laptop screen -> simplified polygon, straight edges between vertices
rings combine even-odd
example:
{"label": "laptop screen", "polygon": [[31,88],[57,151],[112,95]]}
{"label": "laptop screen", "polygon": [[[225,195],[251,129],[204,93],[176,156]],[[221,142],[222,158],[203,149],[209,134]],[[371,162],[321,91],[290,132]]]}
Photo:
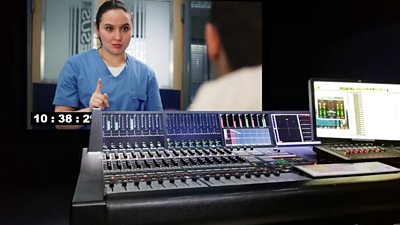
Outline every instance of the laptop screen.
{"label": "laptop screen", "polygon": [[400,84],[367,83],[359,82],[327,81],[310,79],[309,84],[310,110],[316,139],[330,138],[372,141],[379,140],[400,141]]}

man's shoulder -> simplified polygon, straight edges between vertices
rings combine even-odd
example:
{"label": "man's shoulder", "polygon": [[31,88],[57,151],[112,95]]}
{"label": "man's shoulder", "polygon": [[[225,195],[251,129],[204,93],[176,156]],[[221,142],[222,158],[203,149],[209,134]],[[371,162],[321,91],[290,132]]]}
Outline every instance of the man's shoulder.
{"label": "man's shoulder", "polygon": [[215,85],[242,85],[245,83],[256,83],[261,82],[262,76],[262,66],[260,65],[258,66],[241,68],[231,72],[225,75],[220,78],[214,80]]}
{"label": "man's shoulder", "polygon": [[258,78],[262,76],[262,65],[258,65],[256,66],[248,67],[244,67],[236,70],[230,73],[229,76],[225,76],[233,79],[236,77],[252,77],[253,79]]}

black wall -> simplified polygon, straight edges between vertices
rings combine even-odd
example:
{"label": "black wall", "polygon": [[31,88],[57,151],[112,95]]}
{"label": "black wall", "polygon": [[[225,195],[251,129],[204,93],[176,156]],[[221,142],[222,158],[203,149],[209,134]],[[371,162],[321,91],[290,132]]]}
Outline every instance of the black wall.
{"label": "black wall", "polygon": [[399,62],[400,56],[400,2],[395,0],[371,1],[354,0],[346,1],[335,0],[321,1],[308,1],[275,1],[264,4],[263,16],[268,19],[268,23],[264,23],[263,35],[269,41],[264,46],[264,55],[263,78],[264,110],[308,110],[308,101],[307,82],[309,78],[316,77],[396,83],[400,83],[400,66]]}

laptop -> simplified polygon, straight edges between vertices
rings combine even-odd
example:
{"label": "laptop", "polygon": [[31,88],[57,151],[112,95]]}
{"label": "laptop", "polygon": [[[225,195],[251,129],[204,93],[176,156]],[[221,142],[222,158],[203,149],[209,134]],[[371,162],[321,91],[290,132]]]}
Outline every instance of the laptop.
{"label": "laptop", "polygon": [[380,83],[312,78],[308,82],[309,96],[310,116],[315,140],[319,140],[322,144],[313,148],[318,154],[319,163],[343,162],[356,161],[388,161],[400,165],[400,84]]}

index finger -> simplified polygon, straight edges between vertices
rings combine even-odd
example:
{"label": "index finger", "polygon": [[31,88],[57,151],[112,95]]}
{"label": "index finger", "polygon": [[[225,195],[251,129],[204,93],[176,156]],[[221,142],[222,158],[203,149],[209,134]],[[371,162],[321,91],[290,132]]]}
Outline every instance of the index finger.
{"label": "index finger", "polygon": [[96,90],[95,92],[101,94],[102,84],[102,80],[103,79],[99,78],[97,83]]}

